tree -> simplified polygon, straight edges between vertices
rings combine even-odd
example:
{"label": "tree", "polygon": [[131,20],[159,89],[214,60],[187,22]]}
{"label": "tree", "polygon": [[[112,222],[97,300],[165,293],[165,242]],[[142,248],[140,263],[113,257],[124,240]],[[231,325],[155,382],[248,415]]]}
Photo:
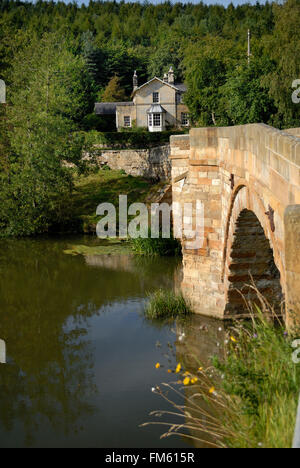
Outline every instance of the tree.
{"label": "tree", "polygon": [[126,101],[127,97],[125,92],[123,88],[121,88],[120,84],[120,80],[118,76],[116,74],[115,76],[111,78],[102,96],[102,102],[109,102]]}
{"label": "tree", "polygon": [[274,122],[276,126],[286,128],[286,127],[299,126],[300,114],[300,106],[293,103],[291,98],[293,90],[292,85],[293,81],[300,78],[300,42],[299,38],[300,20],[300,0],[288,0],[282,5],[273,4],[275,19],[275,23],[274,34],[268,40],[266,47],[271,57],[276,62],[276,72],[268,74],[266,78],[270,89],[270,94],[274,101],[277,108],[277,115]]}
{"label": "tree", "polygon": [[185,52],[185,59],[184,59],[186,83],[188,88],[184,98],[189,110],[192,121],[196,124],[202,126],[219,125],[219,126],[228,124],[229,122],[225,107],[224,97],[221,92],[221,88],[225,81],[226,73],[233,65],[237,59],[238,51],[233,49],[232,43],[215,37],[209,37],[200,49],[198,46],[190,47]]}
{"label": "tree", "polygon": [[11,73],[11,85],[8,90],[7,122],[10,149],[5,166],[0,174],[1,181],[0,202],[0,227],[3,234],[24,235],[47,231],[50,225],[65,214],[62,210],[64,198],[72,187],[72,177],[64,162],[80,165],[83,144],[82,139],[73,133],[77,126],[78,116],[85,112],[84,63],[81,57],[74,57],[67,40],[56,34],[47,33],[40,40],[32,39],[16,54]]}
{"label": "tree", "polygon": [[222,93],[226,102],[226,111],[232,123],[236,125],[259,122],[264,122],[266,123],[271,121],[276,110],[273,99],[270,96],[268,86],[264,82],[264,78],[267,74],[275,71],[275,65],[266,57],[259,58],[253,57],[248,66],[246,60],[244,64],[238,65],[234,70],[229,72],[225,85],[222,88]]}

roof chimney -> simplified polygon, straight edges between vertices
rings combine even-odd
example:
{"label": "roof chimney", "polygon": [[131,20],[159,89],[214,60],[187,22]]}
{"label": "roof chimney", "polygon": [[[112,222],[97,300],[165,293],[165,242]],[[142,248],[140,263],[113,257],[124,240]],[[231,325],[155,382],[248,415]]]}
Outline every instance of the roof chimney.
{"label": "roof chimney", "polygon": [[174,85],[174,72],[172,66],[171,66],[168,73],[168,83]]}
{"label": "roof chimney", "polygon": [[138,87],[138,79],[136,70],[134,71],[133,80],[133,91],[135,91]]}
{"label": "roof chimney", "polygon": [[163,81],[167,83],[168,83],[168,75],[166,72],[163,77]]}

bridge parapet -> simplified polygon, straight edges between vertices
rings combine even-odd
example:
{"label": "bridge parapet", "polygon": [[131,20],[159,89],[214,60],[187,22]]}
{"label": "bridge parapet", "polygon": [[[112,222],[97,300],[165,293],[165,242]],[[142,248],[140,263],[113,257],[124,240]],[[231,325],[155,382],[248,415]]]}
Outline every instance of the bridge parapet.
{"label": "bridge parapet", "polygon": [[[279,303],[282,297],[273,270],[277,269],[282,291],[288,299],[288,291],[286,270],[285,211],[290,205],[300,205],[300,139],[288,133],[262,124],[250,124],[245,126],[202,128],[191,129],[189,136],[181,136],[171,137],[171,149],[173,192],[173,200],[183,203],[201,200],[204,205],[204,242],[200,249],[188,251],[183,240],[184,259],[184,272],[183,289],[199,313],[221,317],[243,307],[243,299],[239,293],[234,291],[246,283],[250,272],[262,293],[269,299],[275,298]],[[256,256],[244,245],[251,242],[258,251]],[[264,254],[272,248],[272,258]],[[240,247],[242,232],[244,247]],[[245,294],[251,299],[250,289]],[[267,266],[274,261],[272,268]],[[254,213],[255,217],[251,216],[248,212]],[[247,261],[242,262],[243,256]],[[247,233],[244,226],[248,226]],[[239,269],[242,273],[236,274]]]}

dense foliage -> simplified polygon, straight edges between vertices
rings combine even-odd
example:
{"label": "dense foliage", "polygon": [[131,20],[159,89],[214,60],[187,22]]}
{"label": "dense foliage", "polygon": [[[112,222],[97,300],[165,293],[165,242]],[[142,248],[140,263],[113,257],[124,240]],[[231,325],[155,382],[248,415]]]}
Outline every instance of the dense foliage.
{"label": "dense foliage", "polygon": [[[88,146],[97,145],[103,145],[108,148],[123,148],[146,149],[152,146],[157,146],[167,144],[174,133],[174,131],[151,132],[141,131],[136,131],[113,132],[102,132],[92,131],[84,133],[80,133],[84,136]],[[176,131],[176,134],[184,133],[184,131]]]}
{"label": "dense foliage", "polygon": [[[72,179],[62,161],[68,161],[80,166],[80,157],[83,141],[74,136],[74,131],[94,129],[106,131],[111,125],[93,115],[94,100],[114,99],[131,100],[133,70],[137,70],[140,84],[156,75],[161,77],[170,66],[174,67],[176,80],[185,82],[189,88],[185,98],[193,125],[233,125],[262,121],[281,128],[299,126],[300,107],[291,100],[292,82],[300,76],[300,41],[298,35],[300,23],[300,0],[288,0],[283,3],[228,6],[165,2],[161,4],[91,1],[88,6],[71,3],[38,1],[34,3],[9,0],[0,0],[0,76],[7,84],[7,107],[0,106],[0,234],[28,234],[47,230],[54,217],[63,216],[61,201],[66,191],[72,190]],[[251,30],[251,60],[247,60],[247,29]]]}

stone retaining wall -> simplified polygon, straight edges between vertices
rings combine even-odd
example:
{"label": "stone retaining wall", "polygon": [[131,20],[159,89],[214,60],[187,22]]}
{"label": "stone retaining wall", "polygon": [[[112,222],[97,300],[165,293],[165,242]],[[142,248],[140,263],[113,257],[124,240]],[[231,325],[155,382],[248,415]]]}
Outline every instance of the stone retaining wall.
{"label": "stone retaining wall", "polygon": [[100,150],[96,158],[97,161],[100,166],[108,165],[112,170],[123,170],[128,174],[135,176],[139,176],[151,179],[160,180],[168,180],[171,176],[171,163],[169,158],[170,152],[170,146],[167,145],[147,149],[133,150]]}

